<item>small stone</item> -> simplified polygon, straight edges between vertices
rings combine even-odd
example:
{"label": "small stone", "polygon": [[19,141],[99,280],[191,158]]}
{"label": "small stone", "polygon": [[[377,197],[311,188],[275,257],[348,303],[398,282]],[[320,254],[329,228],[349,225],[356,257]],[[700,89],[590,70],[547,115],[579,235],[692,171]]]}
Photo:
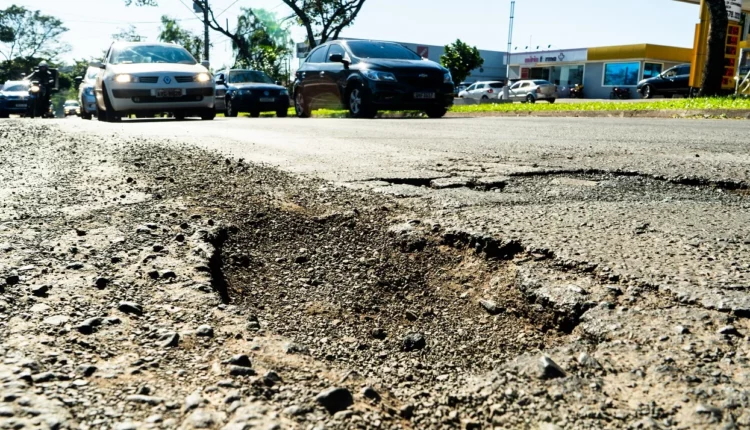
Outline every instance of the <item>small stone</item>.
{"label": "small stone", "polygon": [[406,310],[408,311],[405,312],[405,316],[407,320],[412,321],[412,322],[417,321],[418,317],[418,316],[415,312]]}
{"label": "small stone", "polygon": [[256,374],[256,373],[252,368],[241,366],[234,365],[230,365],[229,368],[229,374],[232,376],[252,376]]}
{"label": "small stone", "polygon": [[479,301],[479,303],[490,315],[497,315],[501,313],[502,309],[497,306],[496,302],[489,300],[483,299]]}
{"label": "small stone", "polygon": [[203,337],[213,337],[214,335],[214,328],[209,325],[202,325],[197,328],[196,332],[196,336]]}
{"label": "small stone", "polygon": [[55,315],[57,316],[52,316],[45,319],[44,319],[43,323],[48,325],[57,326],[61,326],[65,324],[69,321],[69,317],[64,315]]}
{"label": "small stone", "polygon": [[15,413],[12,407],[8,406],[0,406],[0,417],[12,417],[16,414]]}
{"label": "small stone", "polygon": [[539,377],[542,379],[552,379],[559,378],[567,376],[566,375],[565,371],[550,358],[544,355],[540,357],[538,362],[539,370]]}
{"label": "small stone", "polygon": [[10,275],[5,278],[5,283],[8,285],[15,285],[19,283],[20,282],[20,278],[18,275],[14,274]]}
{"label": "small stone", "polygon": [[110,281],[108,278],[102,277],[98,277],[95,281],[95,287],[101,290],[106,288],[109,285]]}
{"label": "small stone", "polygon": [[163,403],[163,399],[156,397],[146,395],[137,394],[133,395],[126,396],[126,401],[133,403],[146,404],[154,406],[158,405]]}
{"label": "small stone", "polygon": [[160,273],[156,270],[152,270],[147,273],[148,277],[155,280],[159,279],[160,275]]}
{"label": "small stone", "polygon": [[263,380],[265,385],[270,387],[276,384],[277,383],[282,381],[281,377],[274,371],[269,371],[263,376]]}
{"label": "small stone", "polygon": [[72,262],[66,266],[66,269],[77,270],[82,269],[84,266],[84,264],[80,262]]}
{"label": "small stone", "polygon": [[84,376],[85,377],[89,377],[93,375],[98,369],[97,367],[92,365],[86,364],[78,366],[77,371],[79,374]]}
{"label": "small stone", "polygon": [[290,343],[285,346],[285,353],[290,354],[306,354],[310,351],[309,350],[306,346],[296,343]]}
{"label": "small stone", "polygon": [[57,379],[57,375],[55,373],[49,372],[42,372],[44,373],[39,373],[31,376],[32,381],[35,383],[43,383],[51,381]]}
{"label": "small stone", "polygon": [[180,337],[178,333],[174,332],[165,334],[161,337],[159,345],[163,348],[172,348],[178,346]]}
{"label": "small stone", "polygon": [[141,305],[134,302],[123,301],[119,303],[118,309],[122,312],[127,314],[131,314],[140,316],[143,315],[143,308]]}
{"label": "small stone", "polygon": [[85,230],[81,230],[76,228],[75,231],[76,231],[76,235],[80,237],[85,236],[86,236],[87,232]]}
{"label": "small stone", "polygon": [[181,233],[175,236],[175,240],[178,242],[184,242],[185,240],[185,235]]}
{"label": "small stone", "polygon": [[322,406],[332,415],[340,411],[345,410],[353,404],[353,397],[350,391],[345,388],[332,388],[322,392],[315,397],[315,401]]}
{"label": "small stone", "polygon": [[160,252],[164,250],[166,248],[162,245],[158,244],[155,245],[154,244],[152,248],[154,252]]}
{"label": "small stone", "polygon": [[113,430],[138,430],[138,423],[133,422],[129,421],[125,421],[125,422],[116,423],[114,426]]}
{"label": "small stone", "polygon": [[34,297],[47,297],[48,293],[50,289],[50,286],[46,285],[40,285],[42,286],[37,286],[33,287],[30,291]]}
{"label": "small stone", "polygon": [[168,270],[161,273],[161,278],[164,279],[175,279],[177,276],[175,272],[170,270]]}
{"label": "small stone", "polygon": [[200,393],[200,391],[196,391],[190,395],[185,399],[184,411],[189,411],[198,408],[204,401]]}
{"label": "small stone", "polygon": [[578,357],[578,362],[582,367],[590,369],[602,369],[602,365],[593,357],[586,353],[581,353]]}
{"label": "small stone", "polygon": [[309,261],[309,257],[303,255],[299,255],[301,256],[298,256],[294,259],[295,263],[300,264],[306,263]]}
{"label": "small stone", "polygon": [[206,428],[213,428],[217,422],[217,418],[213,414],[205,410],[197,409],[188,417],[189,427],[201,429]]}
{"label": "small stone", "polygon": [[242,397],[239,391],[237,390],[232,390],[225,396],[224,400],[223,400],[225,404],[231,404],[242,399]]}
{"label": "small stone", "polygon": [[689,328],[686,327],[681,325],[677,325],[679,326],[674,327],[674,331],[678,334],[684,335],[685,334],[689,334],[690,332]]}
{"label": "small stone", "polygon": [[229,359],[229,364],[237,366],[246,367],[252,367],[251,361],[249,357],[248,356],[243,354],[238,354],[240,355],[236,355]]}
{"label": "small stone", "polygon": [[362,395],[366,398],[375,401],[380,401],[381,397],[379,393],[372,387],[368,386],[362,389]]}
{"label": "small stone", "polygon": [[371,332],[371,336],[376,339],[381,340],[383,340],[388,336],[383,328],[373,328]]}
{"label": "small stone", "polygon": [[402,406],[399,411],[399,415],[403,418],[409,420],[413,417],[415,408],[413,404],[408,404],[403,406]]}
{"label": "small stone", "polygon": [[702,403],[701,403],[696,406],[695,413],[699,415],[708,416],[712,422],[719,422],[722,418],[723,414],[722,410],[716,407]]}
{"label": "small stone", "polygon": [[423,334],[414,332],[406,335],[403,340],[403,351],[408,352],[422,349],[426,347],[426,340]]}
{"label": "small stone", "polygon": [[731,336],[742,337],[738,330],[732,325],[728,325],[721,328],[716,333],[726,336]]}

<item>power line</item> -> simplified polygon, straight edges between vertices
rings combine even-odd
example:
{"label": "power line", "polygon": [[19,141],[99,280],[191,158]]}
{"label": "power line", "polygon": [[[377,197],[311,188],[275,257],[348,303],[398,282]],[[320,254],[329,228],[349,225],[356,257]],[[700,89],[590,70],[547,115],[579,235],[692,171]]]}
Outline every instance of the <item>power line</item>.
{"label": "power line", "polygon": [[236,0],[228,6],[223,10],[216,16],[217,18],[219,17],[229,9],[237,3],[240,1],[238,0]]}

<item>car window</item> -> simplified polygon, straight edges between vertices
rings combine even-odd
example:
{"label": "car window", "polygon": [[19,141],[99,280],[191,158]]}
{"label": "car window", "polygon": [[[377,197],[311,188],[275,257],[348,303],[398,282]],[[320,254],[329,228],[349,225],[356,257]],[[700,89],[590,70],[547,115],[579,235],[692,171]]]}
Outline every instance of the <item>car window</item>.
{"label": "car window", "polygon": [[522,83],[518,82],[514,84],[513,84],[510,89],[516,89],[520,87]]}
{"label": "car window", "polygon": [[498,82],[499,83],[491,83],[489,86],[496,89],[498,88],[502,88],[504,86],[503,84]]}
{"label": "car window", "polygon": [[476,88],[477,89],[482,89],[486,87],[486,85],[484,84],[478,84]]}
{"label": "car window", "polygon": [[390,42],[355,41],[349,41],[347,44],[355,57],[364,58],[386,59],[419,60],[423,59],[419,55],[399,44]]}
{"label": "car window", "polygon": [[550,85],[552,84],[548,81],[544,80],[536,80],[532,82],[537,85]]}
{"label": "car window", "polygon": [[263,72],[257,71],[252,71],[243,70],[239,71],[229,71],[229,83],[263,83],[272,84],[275,82]]}
{"label": "car window", "polygon": [[674,68],[667,70],[664,74],[665,77],[672,77],[676,76],[677,72],[677,68]]}
{"label": "car window", "polygon": [[341,56],[346,57],[346,53],[344,49],[341,45],[335,44],[331,44],[330,48],[326,57],[326,61],[330,62],[329,58],[330,59],[331,55],[338,54],[343,55]]}
{"label": "car window", "polygon": [[677,74],[680,75],[689,75],[690,73],[690,66],[679,66]]}
{"label": "car window", "polygon": [[115,48],[113,51],[110,63],[115,64],[149,64],[154,63],[185,64],[189,64],[193,65],[197,63],[190,53],[182,47],[176,46],[152,45],[131,45]]}
{"label": "car window", "polygon": [[472,85],[470,86],[465,90],[467,91],[471,91],[475,89],[476,87],[476,85]]}
{"label": "car window", "polygon": [[326,53],[328,49],[328,46],[324,46],[317,48],[313,51],[309,55],[306,60],[307,63],[324,63],[326,60]]}
{"label": "car window", "polygon": [[531,86],[531,83],[527,82],[526,82],[521,85],[521,88],[526,88]]}
{"label": "car window", "polygon": [[2,90],[0,91],[7,92],[17,92],[28,91],[28,86],[24,84],[16,84],[14,85],[10,85],[6,87],[2,88]]}
{"label": "car window", "polygon": [[85,79],[85,80],[90,81],[96,80],[97,77],[101,69],[97,67],[89,67],[86,72]]}

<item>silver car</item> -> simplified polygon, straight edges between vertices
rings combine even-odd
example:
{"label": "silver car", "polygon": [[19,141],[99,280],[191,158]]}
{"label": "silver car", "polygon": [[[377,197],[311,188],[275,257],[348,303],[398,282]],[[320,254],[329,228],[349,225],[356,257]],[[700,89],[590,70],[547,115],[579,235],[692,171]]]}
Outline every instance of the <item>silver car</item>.
{"label": "silver car", "polygon": [[96,67],[89,67],[79,87],[79,93],[78,97],[80,106],[80,116],[84,119],[91,119],[96,113],[96,98],[94,88],[98,74],[100,73],[101,69]]}
{"label": "silver car", "polygon": [[[558,87],[545,80],[522,80],[514,83],[509,89],[509,96],[511,101],[517,101],[521,102],[534,103],[539,100],[543,100],[553,104],[558,97]],[[499,100],[505,100],[505,96],[501,90]]]}

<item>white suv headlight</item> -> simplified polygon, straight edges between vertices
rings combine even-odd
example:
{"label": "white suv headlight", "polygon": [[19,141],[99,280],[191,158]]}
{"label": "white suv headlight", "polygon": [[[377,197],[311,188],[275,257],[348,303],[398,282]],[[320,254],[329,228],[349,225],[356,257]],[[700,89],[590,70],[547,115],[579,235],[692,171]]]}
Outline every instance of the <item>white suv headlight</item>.
{"label": "white suv headlight", "polygon": [[201,73],[196,76],[195,80],[202,83],[207,82],[211,80],[211,76],[207,73]]}
{"label": "white suv headlight", "polygon": [[120,83],[128,83],[133,82],[133,79],[131,75],[127,74],[119,74],[114,77],[115,82]]}
{"label": "white suv headlight", "polygon": [[363,70],[362,72],[365,77],[369,79],[374,81],[397,82],[397,80],[394,74],[389,72],[385,72],[369,70]]}

